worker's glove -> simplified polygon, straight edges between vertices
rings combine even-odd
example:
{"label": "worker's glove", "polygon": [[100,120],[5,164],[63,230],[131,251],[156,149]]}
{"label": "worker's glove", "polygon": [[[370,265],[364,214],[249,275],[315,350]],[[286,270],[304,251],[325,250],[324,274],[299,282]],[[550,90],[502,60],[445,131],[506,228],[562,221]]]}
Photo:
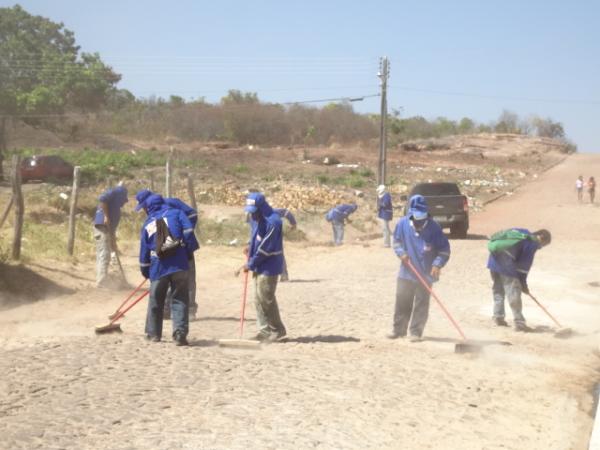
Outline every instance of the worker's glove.
{"label": "worker's glove", "polygon": [[528,285],[524,282],[521,281],[521,289],[522,293],[526,294],[527,295],[531,296],[531,294],[529,290]]}
{"label": "worker's glove", "polygon": [[431,276],[434,281],[438,281],[440,276],[441,270],[441,268],[437,266],[433,266],[430,273]]}

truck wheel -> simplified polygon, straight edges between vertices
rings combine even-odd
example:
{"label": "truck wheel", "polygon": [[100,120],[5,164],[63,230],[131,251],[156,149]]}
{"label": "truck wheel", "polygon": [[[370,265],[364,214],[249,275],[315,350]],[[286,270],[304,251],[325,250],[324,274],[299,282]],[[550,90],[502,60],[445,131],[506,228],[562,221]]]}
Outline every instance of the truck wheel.
{"label": "truck wheel", "polygon": [[452,228],[450,229],[451,233],[451,236],[460,239],[465,239],[467,238],[467,234],[468,226],[466,223],[462,222],[450,227]]}

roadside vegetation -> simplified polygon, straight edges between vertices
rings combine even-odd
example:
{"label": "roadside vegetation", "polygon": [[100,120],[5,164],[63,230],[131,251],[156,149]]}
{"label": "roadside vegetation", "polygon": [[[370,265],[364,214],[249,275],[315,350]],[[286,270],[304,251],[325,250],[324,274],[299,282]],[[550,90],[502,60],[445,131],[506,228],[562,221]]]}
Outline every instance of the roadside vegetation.
{"label": "roadside vegetation", "polygon": [[[204,98],[186,100],[179,96],[138,98],[128,91],[117,87],[121,75],[102,61],[100,55],[83,52],[76,43],[74,34],[63,25],[40,16],[33,16],[18,5],[11,8],[0,8],[0,69],[2,76],[0,87],[0,179],[3,159],[10,145],[10,132],[21,124],[54,133],[69,147],[80,147],[76,150],[64,152],[65,159],[83,167],[84,175],[90,181],[99,180],[99,171],[107,169],[117,177],[139,167],[161,165],[165,157],[150,150],[137,154],[97,152],[78,143],[95,141],[99,136],[160,142],[219,142],[223,147],[239,145],[282,146],[318,146],[336,144],[373,144],[379,139],[379,115],[355,113],[351,101],[331,103],[318,107],[302,104],[275,104],[261,101],[256,93],[232,89],[215,104],[206,102]],[[400,111],[391,111],[388,125],[390,146],[394,146],[410,140],[489,132],[522,134],[568,140],[562,124],[551,119],[538,117],[521,118],[511,111],[503,111],[496,120],[484,125],[466,117],[456,121],[447,118],[401,117]],[[245,166],[232,164],[231,173],[245,174]],[[348,184],[358,188],[361,184],[361,176],[350,179]]]}

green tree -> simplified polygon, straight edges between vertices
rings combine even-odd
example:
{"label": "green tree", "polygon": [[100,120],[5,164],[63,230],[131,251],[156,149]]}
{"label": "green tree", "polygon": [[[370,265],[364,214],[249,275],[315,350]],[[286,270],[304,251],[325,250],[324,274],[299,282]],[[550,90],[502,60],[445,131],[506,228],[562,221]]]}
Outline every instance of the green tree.
{"label": "green tree", "polygon": [[559,139],[565,139],[565,132],[563,126],[560,122],[556,122],[549,118],[544,119],[539,117],[533,117],[531,121],[532,125],[535,130],[537,136],[544,137]]}
{"label": "green tree", "polygon": [[475,122],[471,119],[466,117],[463,117],[459,122],[457,130],[459,134],[467,134],[471,133],[475,130],[476,126]]}
{"label": "green tree", "polygon": [[63,23],[55,23],[44,17],[31,15],[18,5],[11,8],[0,8],[0,176],[2,176],[2,165],[3,155],[6,150],[6,125],[8,119],[21,118],[26,121],[39,121],[39,115],[60,114],[68,110],[79,111],[94,110],[105,104],[116,83],[120,80],[120,76],[102,62],[98,54],[79,53],[80,48],[76,45],[73,32],[64,28]]}

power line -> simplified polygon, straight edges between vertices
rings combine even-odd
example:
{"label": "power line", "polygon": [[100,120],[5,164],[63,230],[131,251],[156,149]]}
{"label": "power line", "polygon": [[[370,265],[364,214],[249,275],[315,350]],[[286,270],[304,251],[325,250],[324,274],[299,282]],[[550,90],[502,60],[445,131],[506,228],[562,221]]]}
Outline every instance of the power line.
{"label": "power line", "polygon": [[[282,106],[289,106],[305,104],[333,102],[351,102],[362,101],[366,98],[379,97],[381,94],[372,94],[368,95],[317,99],[310,100],[292,101],[276,103],[236,104],[214,104],[206,103],[205,105],[209,107],[221,108],[225,110],[240,109],[246,109],[259,107],[274,108],[278,108]],[[65,112],[67,113],[29,114],[0,114],[0,118],[19,118],[23,119],[30,118],[57,118],[80,117],[88,117],[99,113],[83,113]],[[99,114],[104,113],[108,111],[100,111]]]}
{"label": "power line", "polygon": [[425,93],[429,94],[455,96],[477,98],[494,100],[517,101],[529,102],[546,103],[580,104],[595,105],[600,105],[600,101],[596,100],[568,99],[529,98],[527,97],[503,96],[473,93],[446,91],[418,88],[403,86],[389,86],[395,89],[406,91]]}

